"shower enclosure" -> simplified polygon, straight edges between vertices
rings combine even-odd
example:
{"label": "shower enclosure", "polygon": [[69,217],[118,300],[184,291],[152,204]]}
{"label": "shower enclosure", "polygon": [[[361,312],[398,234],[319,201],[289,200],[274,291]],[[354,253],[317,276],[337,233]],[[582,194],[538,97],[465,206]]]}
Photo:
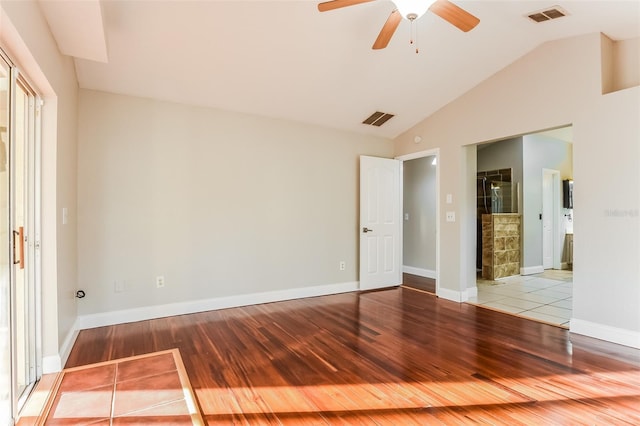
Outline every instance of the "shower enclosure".
{"label": "shower enclosure", "polygon": [[482,269],[482,214],[505,213],[518,213],[518,198],[517,187],[512,181],[512,168],[494,170],[477,172],[477,178],[476,182],[477,190],[477,247],[476,266],[478,270]]}

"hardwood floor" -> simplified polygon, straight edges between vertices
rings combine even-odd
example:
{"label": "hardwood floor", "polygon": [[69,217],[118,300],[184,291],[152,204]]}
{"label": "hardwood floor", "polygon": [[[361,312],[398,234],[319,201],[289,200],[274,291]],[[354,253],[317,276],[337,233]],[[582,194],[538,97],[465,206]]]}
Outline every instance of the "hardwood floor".
{"label": "hardwood floor", "polygon": [[406,287],[428,292],[429,293],[436,294],[436,283],[435,279],[420,276],[411,274],[403,273],[403,280],[402,285]]}
{"label": "hardwood floor", "polygon": [[397,288],[388,290],[319,297],[194,314],[81,331],[66,366],[70,367],[178,347],[207,424],[392,424],[413,425],[436,424],[640,424],[640,351],[571,334],[566,330],[466,304],[455,303],[409,289]]}

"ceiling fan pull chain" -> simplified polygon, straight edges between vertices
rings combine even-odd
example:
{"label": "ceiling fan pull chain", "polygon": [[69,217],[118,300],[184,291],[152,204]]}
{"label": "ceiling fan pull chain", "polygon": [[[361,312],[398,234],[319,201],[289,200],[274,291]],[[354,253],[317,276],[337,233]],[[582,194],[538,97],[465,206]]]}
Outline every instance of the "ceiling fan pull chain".
{"label": "ceiling fan pull chain", "polygon": [[416,22],[415,24],[416,19],[412,19],[411,21],[410,19],[410,44],[413,45],[415,44],[416,52],[417,55],[419,53],[418,40],[418,28]]}
{"label": "ceiling fan pull chain", "polygon": [[410,20],[410,44],[413,45],[414,43],[414,20]]}

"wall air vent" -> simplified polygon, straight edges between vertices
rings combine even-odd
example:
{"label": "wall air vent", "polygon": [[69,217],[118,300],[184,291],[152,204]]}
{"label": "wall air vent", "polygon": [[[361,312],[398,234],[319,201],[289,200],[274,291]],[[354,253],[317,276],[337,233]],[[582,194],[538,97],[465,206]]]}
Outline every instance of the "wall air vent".
{"label": "wall air vent", "polygon": [[395,115],[377,111],[370,116],[361,123],[380,127]]}
{"label": "wall air vent", "polygon": [[569,15],[565,10],[558,6],[553,6],[553,7],[543,10],[535,12],[528,14],[528,18],[538,23],[547,21],[563,17]]}

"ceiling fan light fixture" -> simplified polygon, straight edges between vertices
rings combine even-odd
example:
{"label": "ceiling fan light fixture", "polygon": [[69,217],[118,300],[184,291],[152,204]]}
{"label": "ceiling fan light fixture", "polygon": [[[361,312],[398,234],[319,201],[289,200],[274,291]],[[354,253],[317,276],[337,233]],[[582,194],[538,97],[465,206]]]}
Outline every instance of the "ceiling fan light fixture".
{"label": "ceiling fan light fixture", "polygon": [[393,0],[393,2],[400,13],[402,17],[411,21],[415,20],[421,17],[429,9],[433,2],[434,1],[420,0]]}

